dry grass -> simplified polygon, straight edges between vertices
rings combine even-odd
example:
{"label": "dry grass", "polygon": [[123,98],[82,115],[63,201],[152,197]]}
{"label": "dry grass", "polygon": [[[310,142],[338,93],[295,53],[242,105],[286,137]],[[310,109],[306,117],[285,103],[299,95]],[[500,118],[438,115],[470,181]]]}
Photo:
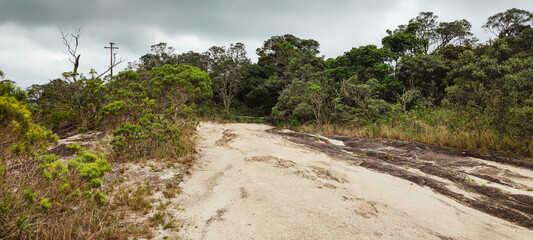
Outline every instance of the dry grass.
{"label": "dry grass", "polygon": [[0,239],[97,239],[106,238],[112,235],[114,231],[112,226],[116,226],[116,221],[108,215],[109,209],[105,203],[99,202],[96,198],[98,194],[97,190],[88,188],[86,181],[81,179],[79,175],[73,174],[65,175],[61,178],[49,179],[44,178],[41,170],[36,167],[36,163],[32,160],[28,160],[22,165],[11,166],[2,178],[0,189],[2,196],[1,200],[7,208],[1,215],[0,226]]}
{"label": "dry grass", "polygon": [[[69,169],[68,173],[60,174],[50,179],[45,177],[38,161],[28,158],[22,165],[18,159],[3,163],[7,168],[4,175],[0,177],[0,239],[117,239],[143,237],[149,238],[155,229],[159,228],[180,230],[170,222],[172,218],[166,212],[169,205],[168,199],[175,198],[180,191],[176,184],[167,183],[160,186],[152,184],[144,184],[140,182],[128,183],[124,182],[124,176],[133,174],[119,162],[114,162],[115,167],[109,180],[104,179],[102,186],[98,188],[94,188],[73,169]],[[133,165],[144,165],[152,171],[161,168],[170,168],[185,172],[195,159],[194,155],[195,149],[194,140],[195,128],[188,127],[183,129],[182,133],[186,138],[183,143],[183,156],[175,158],[153,159],[144,159]],[[90,152],[111,152],[107,136],[97,142],[90,142]],[[156,210],[164,217],[165,221],[154,224],[148,219]],[[101,202],[97,197],[100,192],[108,195],[108,200]],[[131,221],[132,216],[134,220],[145,219],[145,221]],[[163,196],[158,204],[157,196]],[[31,194],[24,194],[28,188]],[[59,159],[65,163],[68,159]]]}
{"label": "dry grass", "polygon": [[380,139],[385,138],[390,140],[392,139],[421,142],[470,150],[476,150],[484,152],[493,151],[501,151],[501,149],[505,149],[510,153],[527,157],[533,157],[533,137],[528,140],[518,140],[507,137],[504,138],[500,148],[498,135],[490,131],[485,132],[479,136],[476,132],[470,131],[451,131],[444,126],[433,127],[421,121],[414,121],[410,124],[393,126],[389,124],[374,124],[360,127],[352,125],[329,124],[323,125],[314,125],[306,124],[295,128],[296,131],[305,132],[316,132],[324,134],[330,134]]}

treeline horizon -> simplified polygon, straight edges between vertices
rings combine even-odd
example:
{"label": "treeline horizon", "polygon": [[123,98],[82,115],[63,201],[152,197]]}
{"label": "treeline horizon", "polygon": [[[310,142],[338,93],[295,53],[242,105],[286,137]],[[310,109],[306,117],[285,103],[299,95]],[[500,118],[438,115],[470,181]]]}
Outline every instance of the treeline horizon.
{"label": "treeline horizon", "polygon": [[[317,125],[336,125],[328,132],[423,141],[468,149],[503,150],[533,156],[533,102],[531,70],[533,66],[533,13],[514,8],[489,17],[483,28],[495,34],[495,39],[480,44],[471,32],[471,24],[464,19],[441,23],[433,12],[424,12],[384,34],[380,47],[371,44],[352,48],[336,58],[319,57],[319,43],[312,39],[305,39],[289,34],[268,38],[256,52],[258,59],[255,64],[248,58],[245,44],[237,43],[226,46],[214,46],[202,53],[191,51],[179,54],[174,48],[162,42],[151,46],[151,50],[110,79],[108,75],[101,79],[93,70],[90,77],[79,74],[75,63],[74,71],[63,73],[63,78],[55,79],[46,84],[29,86],[21,98],[31,106],[37,122],[56,131],[71,126],[93,129],[104,128],[105,116],[110,108],[122,104],[126,110],[133,100],[116,96],[116,92],[136,94],[155,100],[155,105],[166,104],[157,100],[163,89],[175,87],[179,92],[188,87],[196,86],[188,96],[163,100],[174,102],[174,115],[234,119],[238,115],[266,117],[269,122],[295,128],[309,126],[318,132]],[[195,91],[205,91],[204,98],[191,98]],[[209,79],[194,80],[203,71]],[[186,79],[179,79],[183,71],[190,72]],[[344,126],[341,132],[336,126]]]}

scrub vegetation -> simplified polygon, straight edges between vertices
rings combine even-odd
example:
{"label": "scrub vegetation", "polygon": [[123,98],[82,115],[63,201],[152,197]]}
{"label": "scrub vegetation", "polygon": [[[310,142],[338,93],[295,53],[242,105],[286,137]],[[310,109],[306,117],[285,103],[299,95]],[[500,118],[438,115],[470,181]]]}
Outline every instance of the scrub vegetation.
{"label": "scrub vegetation", "polygon": [[[126,163],[142,163],[153,159],[190,167],[195,151],[195,128],[200,120],[223,121],[259,121],[300,131],[317,132],[374,138],[411,140],[450,146],[474,151],[503,153],[531,159],[533,153],[533,13],[515,8],[490,16],[483,27],[496,35],[494,39],[481,44],[470,32],[471,24],[465,19],[441,23],[433,12],[424,12],[393,30],[387,31],[380,44],[355,47],[335,58],[320,57],[319,42],[288,34],[269,38],[256,51],[259,60],[254,64],[248,57],[244,44],[236,43],[226,47],[215,46],[202,53],[192,52],[178,53],[164,42],[153,45],[150,51],[113,77],[102,77],[92,70],[88,77],[77,72],[78,64],[84,64],[78,57],[73,70],[43,85],[33,85],[23,91],[0,72],[0,203],[0,239],[29,238],[100,239],[143,235],[149,237],[149,227],[176,228],[165,216],[164,208],[169,204],[160,203],[156,213],[149,218],[149,225],[133,227],[119,224],[124,217],[115,210],[148,212],[157,206],[148,198],[154,186],[135,188],[119,186],[122,170],[113,171],[113,166]],[[61,136],[105,131],[108,140],[98,143],[104,147],[89,148],[75,143],[66,145],[70,157],[59,156],[50,151]],[[159,188],[169,200],[179,193],[179,188],[174,185]],[[115,175],[114,180],[105,181],[111,172]],[[84,44],[78,33],[76,40]]]}

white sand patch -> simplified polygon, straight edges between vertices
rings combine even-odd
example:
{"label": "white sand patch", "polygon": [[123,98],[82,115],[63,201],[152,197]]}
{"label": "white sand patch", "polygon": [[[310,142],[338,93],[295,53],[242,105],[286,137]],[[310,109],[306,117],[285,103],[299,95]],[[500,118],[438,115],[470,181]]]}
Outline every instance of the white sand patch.
{"label": "white sand patch", "polygon": [[[178,198],[179,204],[184,210],[177,213],[183,220],[186,226],[181,233],[185,239],[393,239],[440,239],[444,237],[456,239],[533,239],[533,231],[527,229],[462,205],[425,187],[421,187],[405,180],[332,159],[322,153],[310,150],[276,135],[265,132],[270,126],[255,124],[229,124],[201,123],[198,128],[200,158],[192,173],[180,186],[183,192]],[[215,145],[227,129],[236,136],[221,146]],[[336,145],[340,143],[325,139]]]}

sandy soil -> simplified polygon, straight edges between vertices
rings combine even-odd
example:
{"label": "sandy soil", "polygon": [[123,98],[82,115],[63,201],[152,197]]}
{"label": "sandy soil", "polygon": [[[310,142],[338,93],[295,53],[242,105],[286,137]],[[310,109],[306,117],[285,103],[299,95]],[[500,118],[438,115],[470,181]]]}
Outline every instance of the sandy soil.
{"label": "sandy soil", "polygon": [[388,143],[372,140],[362,140],[331,136],[327,137],[293,133],[288,131],[271,131],[269,126],[256,124],[227,124],[201,123],[198,128],[200,157],[198,163],[180,185],[182,192],[177,199],[180,209],[173,213],[181,218],[186,225],[180,232],[185,239],[533,239],[531,223],[531,195],[533,170],[474,158],[459,156],[407,143]]}

